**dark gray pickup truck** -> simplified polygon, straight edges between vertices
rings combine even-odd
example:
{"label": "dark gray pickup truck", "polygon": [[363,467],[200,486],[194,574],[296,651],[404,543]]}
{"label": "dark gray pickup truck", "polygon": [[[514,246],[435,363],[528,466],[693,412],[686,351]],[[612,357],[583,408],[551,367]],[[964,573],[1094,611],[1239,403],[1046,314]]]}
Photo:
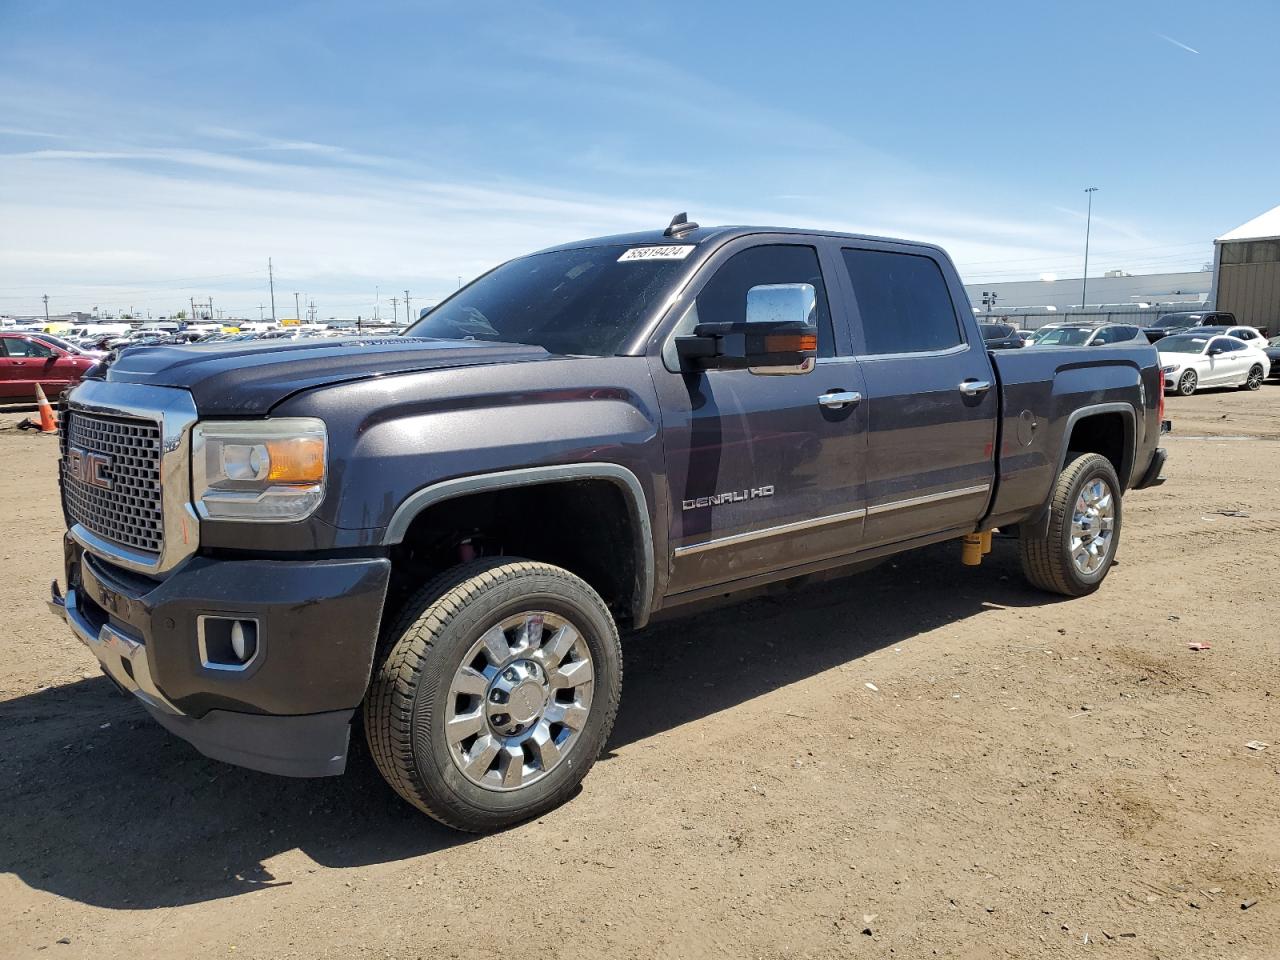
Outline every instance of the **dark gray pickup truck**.
{"label": "dark gray pickup truck", "polygon": [[605,745],[619,703],[622,669],[620,635],[705,600],[833,571],[940,540],[963,540],[966,562],[979,562],[994,529],[1016,534],[1026,575],[1034,587],[1075,597],[1098,588],[1118,550],[1124,492],[1157,482],[1163,462],[1160,365],[1150,345],[987,352],[956,271],[943,250],[924,244],[800,230],[699,227],[678,217],[668,229],[573,243],[504,263],[428,311],[402,337],[127,348],[68,394],[61,417],[66,596],[55,582],[51,604],[100,660],[104,671],[166,727],[213,758],[296,777],[341,774],[358,711],[374,760],[393,788],[423,811],[461,830],[490,830],[539,814],[569,797]]}

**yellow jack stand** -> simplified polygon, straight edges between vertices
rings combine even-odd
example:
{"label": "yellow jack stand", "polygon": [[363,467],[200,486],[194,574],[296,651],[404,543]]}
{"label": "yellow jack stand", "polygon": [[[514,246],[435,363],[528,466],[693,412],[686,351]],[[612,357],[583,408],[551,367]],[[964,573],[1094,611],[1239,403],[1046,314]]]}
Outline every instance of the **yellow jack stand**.
{"label": "yellow jack stand", "polygon": [[991,552],[992,546],[992,531],[988,530],[978,533],[967,534],[963,539],[961,562],[965,565],[972,566],[980,565],[983,556]]}

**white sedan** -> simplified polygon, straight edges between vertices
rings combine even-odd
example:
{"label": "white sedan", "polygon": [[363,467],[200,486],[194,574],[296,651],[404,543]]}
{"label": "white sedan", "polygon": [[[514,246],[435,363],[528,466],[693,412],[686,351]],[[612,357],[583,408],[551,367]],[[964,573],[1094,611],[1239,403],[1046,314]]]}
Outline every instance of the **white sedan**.
{"label": "white sedan", "polygon": [[1241,386],[1257,391],[1270,371],[1270,360],[1264,352],[1235,337],[1189,332],[1166,337],[1156,342],[1165,390],[1175,390],[1183,396],[1190,396],[1200,387]]}

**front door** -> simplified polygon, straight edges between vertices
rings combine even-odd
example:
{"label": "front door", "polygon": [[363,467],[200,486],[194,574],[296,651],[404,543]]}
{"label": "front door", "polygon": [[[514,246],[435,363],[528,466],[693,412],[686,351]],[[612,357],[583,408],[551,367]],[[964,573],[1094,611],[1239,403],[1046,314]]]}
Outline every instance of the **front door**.
{"label": "front door", "polygon": [[671,594],[751,578],[856,551],[861,538],[866,417],[858,364],[850,357],[844,329],[833,326],[826,281],[817,246],[800,243],[764,243],[751,239],[732,244],[708,264],[694,284],[703,284],[671,336],[690,331],[698,322],[743,322],[748,289],[761,285],[802,283],[815,287],[815,317],[819,331],[819,358],[810,372],[764,375],[745,370],[681,371],[669,337],[661,357],[651,358],[660,404],[671,497]]}
{"label": "front door", "polygon": [[852,333],[865,383],[868,421],[866,545],[873,546],[974,526],[986,511],[993,485],[998,398],[990,359],[974,322],[965,322],[958,304],[968,305],[962,288],[949,282],[932,248],[901,244],[860,244],[842,246],[843,281],[848,283]]}

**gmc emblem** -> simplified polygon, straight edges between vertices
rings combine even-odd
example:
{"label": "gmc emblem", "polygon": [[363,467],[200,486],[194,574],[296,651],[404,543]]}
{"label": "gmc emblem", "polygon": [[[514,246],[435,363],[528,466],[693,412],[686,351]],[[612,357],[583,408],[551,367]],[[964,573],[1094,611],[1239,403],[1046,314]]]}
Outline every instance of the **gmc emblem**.
{"label": "gmc emblem", "polygon": [[67,471],[70,476],[86,484],[108,490],[112,489],[112,480],[106,473],[112,465],[112,458],[103,454],[86,451],[77,447],[69,447],[67,453]]}

